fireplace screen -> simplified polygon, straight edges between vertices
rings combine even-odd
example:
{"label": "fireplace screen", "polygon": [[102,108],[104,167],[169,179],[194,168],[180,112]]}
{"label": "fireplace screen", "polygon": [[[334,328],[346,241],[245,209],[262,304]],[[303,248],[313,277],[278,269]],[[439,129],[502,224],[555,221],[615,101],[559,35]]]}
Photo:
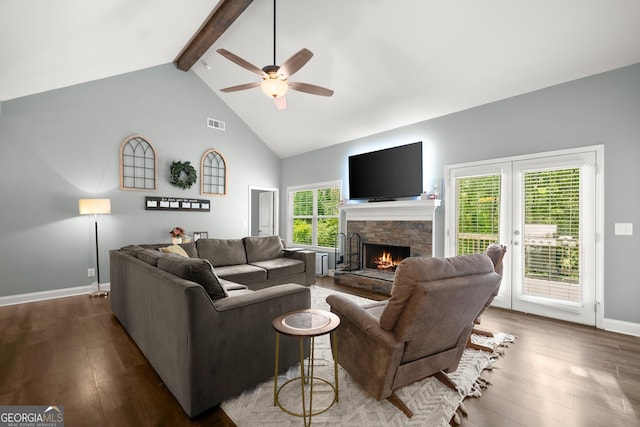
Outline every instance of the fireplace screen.
{"label": "fireplace screen", "polygon": [[410,256],[410,247],[390,245],[365,243],[363,246],[363,258],[364,268],[373,269],[390,272],[394,272],[398,264],[405,258]]}

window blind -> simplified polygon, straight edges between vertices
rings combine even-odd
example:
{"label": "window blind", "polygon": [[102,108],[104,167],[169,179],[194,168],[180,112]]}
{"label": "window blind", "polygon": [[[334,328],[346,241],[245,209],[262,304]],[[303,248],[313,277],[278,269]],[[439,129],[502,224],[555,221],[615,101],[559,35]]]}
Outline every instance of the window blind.
{"label": "window blind", "polygon": [[498,242],[499,236],[500,206],[500,197],[501,175],[496,174],[482,176],[457,178],[455,183],[457,203],[457,222],[456,226],[457,240],[457,255],[484,252],[489,244]]}
{"label": "window blind", "polygon": [[580,270],[580,222],[581,172],[580,168],[561,169],[525,172],[522,179],[525,221],[524,235],[525,249],[525,292],[531,295],[545,296],[572,301],[581,301]]}

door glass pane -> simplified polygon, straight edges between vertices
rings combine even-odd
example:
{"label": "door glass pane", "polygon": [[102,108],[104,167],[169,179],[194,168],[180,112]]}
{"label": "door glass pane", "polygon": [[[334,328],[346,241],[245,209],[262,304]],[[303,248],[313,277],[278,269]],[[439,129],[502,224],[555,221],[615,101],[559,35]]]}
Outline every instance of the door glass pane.
{"label": "door glass pane", "polygon": [[580,168],[572,168],[524,172],[523,176],[524,212],[524,269],[523,294],[579,302],[582,298],[580,279]]}
{"label": "door glass pane", "polygon": [[499,241],[500,201],[501,174],[482,176],[457,178],[456,183],[458,214],[456,231],[457,235],[457,255],[476,253],[481,253],[485,251],[488,245]]}

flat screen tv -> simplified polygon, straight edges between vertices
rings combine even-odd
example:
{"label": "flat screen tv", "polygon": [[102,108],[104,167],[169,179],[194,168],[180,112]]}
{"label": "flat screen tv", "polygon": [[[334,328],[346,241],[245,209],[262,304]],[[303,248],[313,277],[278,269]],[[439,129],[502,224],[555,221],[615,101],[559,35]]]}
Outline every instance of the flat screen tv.
{"label": "flat screen tv", "polygon": [[349,156],[349,199],[354,199],[374,201],[393,200],[399,198],[405,198],[420,195],[423,190],[422,142],[414,143],[366,153]]}

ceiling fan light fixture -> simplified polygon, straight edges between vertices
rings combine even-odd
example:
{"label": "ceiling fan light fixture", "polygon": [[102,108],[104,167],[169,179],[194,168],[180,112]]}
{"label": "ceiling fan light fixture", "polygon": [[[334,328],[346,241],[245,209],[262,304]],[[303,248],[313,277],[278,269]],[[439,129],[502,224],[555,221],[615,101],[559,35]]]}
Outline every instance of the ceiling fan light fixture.
{"label": "ceiling fan light fixture", "polygon": [[262,77],[263,81],[228,87],[220,90],[225,93],[239,91],[253,88],[260,86],[265,94],[274,99],[276,107],[281,110],[286,108],[286,100],[284,96],[290,86],[292,90],[322,96],[333,96],[333,90],[305,83],[288,81],[288,79],[307,63],[313,55],[311,51],[305,48],[301,49],[288,59],[280,66],[276,65],[276,0],[273,0],[274,7],[273,44],[273,64],[264,67],[260,69],[242,58],[222,48],[216,50],[217,52],[243,68]]}
{"label": "ceiling fan light fixture", "polygon": [[288,83],[278,78],[267,78],[262,81],[260,85],[264,93],[268,96],[274,98],[281,97],[287,92],[288,88]]}

